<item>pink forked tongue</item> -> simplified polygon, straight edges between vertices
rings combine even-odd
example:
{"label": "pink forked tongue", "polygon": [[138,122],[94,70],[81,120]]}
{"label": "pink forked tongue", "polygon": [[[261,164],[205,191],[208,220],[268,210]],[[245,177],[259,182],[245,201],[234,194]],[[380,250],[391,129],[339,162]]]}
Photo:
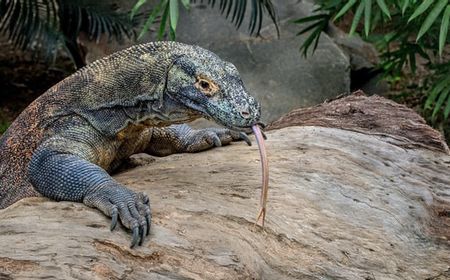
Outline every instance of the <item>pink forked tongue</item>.
{"label": "pink forked tongue", "polygon": [[266,207],[268,195],[269,173],[267,156],[264,139],[261,131],[258,125],[253,125],[252,128],[254,134],[259,148],[262,170],[262,185],[260,201],[260,208],[255,224],[257,224],[261,219],[261,226],[264,227],[264,223],[266,214]]}

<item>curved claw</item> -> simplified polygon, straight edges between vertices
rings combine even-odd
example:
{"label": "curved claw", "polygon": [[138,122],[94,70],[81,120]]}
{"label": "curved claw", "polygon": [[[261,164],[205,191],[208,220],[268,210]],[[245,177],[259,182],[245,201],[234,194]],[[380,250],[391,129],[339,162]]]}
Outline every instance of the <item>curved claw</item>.
{"label": "curved claw", "polygon": [[111,214],[112,219],[110,229],[112,231],[114,230],[117,224],[118,218],[118,210],[116,206],[112,211],[112,216]]}
{"label": "curved claw", "polygon": [[134,226],[132,230],[133,232],[132,242],[130,246],[130,248],[134,248],[135,246],[138,242],[139,238],[139,228],[137,224],[136,226]]}
{"label": "curved claw", "polygon": [[257,125],[261,127],[262,129],[266,128],[267,125],[266,124],[262,122],[258,122]]}
{"label": "curved claw", "polygon": [[146,235],[147,230],[147,226],[146,224],[142,224],[139,228],[139,232],[140,238],[139,245],[140,247],[143,243]]}
{"label": "curved claw", "polygon": [[220,138],[216,135],[215,134],[212,138],[213,143],[215,147],[221,147],[222,145]]}
{"label": "curved claw", "polygon": [[261,130],[261,133],[265,141],[266,139],[267,141],[267,137],[264,131]]}
{"label": "curved claw", "polygon": [[149,235],[151,226],[151,214],[149,213],[148,212],[145,216],[145,217],[147,224],[147,230],[146,235]]}
{"label": "curved claw", "polygon": [[251,147],[252,143],[250,139],[246,133],[242,132],[240,132],[239,135],[239,139],[245,141],[249,147],[250,145]]}
{"label": "curved claw", "polygon": [[148,195],[144,193],[142,193],[142,199],[144,204],[149,205],[150,201]]}
{"label": "curved claw", "polygon": [[112,185],[101,188],[84,197],[83,202],[88,206],[97,208],[107,215],[111,217],[111,231],[115,229],[119,219],[123,226],[132,231],[132,237],[131,248],[134,248],[137,244],[141,245],[145,241],[145,236],[149,234],[151,218],[150,201],[148,197],[145,193],[136,193],[118,184],[112,184]]}

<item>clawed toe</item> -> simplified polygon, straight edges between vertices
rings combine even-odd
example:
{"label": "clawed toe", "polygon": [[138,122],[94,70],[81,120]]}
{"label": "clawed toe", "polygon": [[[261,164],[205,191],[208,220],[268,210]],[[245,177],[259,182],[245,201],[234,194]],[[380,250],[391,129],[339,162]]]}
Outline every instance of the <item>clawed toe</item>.
{"label": "clawed toe", "polygon": [[211,137],[211,139],[215,147],[221,147],[222,145],[221,139],[215,134],[212,134]]}
{"label": "clawed toe", "polygon": [[135,225],[135,227],[133,227],[132,232],[133,233],[132,236],[132,241],[130,247],[130,248],[134,248],[137,243],[138,243],[139,237],[139,229],[138,225]]}
{"label": "clawed toe", "polygon": [[110,229],[112,231],[114,230],[117,224],[118,218],[118,210],[116,206],[112,206],[114,207],[112,211],[112,215],[111,217],[112,219]]}
{"label": "clawed toe", "polygon": [[150,231],[151,221],[150,201],[147,195],[143,193],[135,193],[122,186],[115,185],[107,188],[98,190],[84,198],[84,202],[86,205],[100,209],[103,213],[111,217],[111,223],[110,230],[114,230],[117,225],[119,219],[124,226],[132,231],[132,237],[131,248],[134,248],[137,244],[142,245]]}
{"label": "clawed toe", "polygon": [[239,135],[239,140],[242,140],[246,142],[249,147],[250,145],[251,147],[252,143],[250,139],[246,133],[242,132],[240,132]]}

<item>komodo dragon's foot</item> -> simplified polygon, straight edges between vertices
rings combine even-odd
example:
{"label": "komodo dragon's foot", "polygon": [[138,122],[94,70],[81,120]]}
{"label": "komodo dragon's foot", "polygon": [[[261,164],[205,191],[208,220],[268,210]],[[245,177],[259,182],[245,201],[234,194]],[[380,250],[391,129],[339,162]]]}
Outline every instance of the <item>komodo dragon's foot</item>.
{"label": "komodo dragon's foot", "polygon": [[137,244],[142,245],[145,237],[150,232],[151,220],[150,202],[148,197],[144,192],[136,193],[116,183],[114,184],[105,186],[97,189],[93,192],[85,196],[83,201],[85,205],[97,208],[106,215],[112,218],[111,227],[111,231],[115,229],[119,216],[122,225],[131,230],[133,235],[131,245],[131,249]]}
{"label": "komodo dragon's foot", "polygon": [[252,145],[249,138],[245,133],[231,130],[226,128],[214,128],[194,129],[184,123],[180,125],[174,125],[163,128],[154,128],[151,142],[146,152],[152,155],[161,156],[166,156],[175,153],[182,153],[187,152],[191,153],[198,152],[217,147],[227,145],[234,141],[245,141],[248,145]]}
{"label": "komodo dragon's foot", "polygon": [[234,141],[239,141],[243,140],[251,147],[251,141],[247,135],[243,132],[239,132],[224,128],[207,128],[205,129],[191,129],[186,135],[183,140],[185,144],[184,149],[185,152],[196,152],[201,151],[215,147],[219,147],[225,145],[227,145]]}

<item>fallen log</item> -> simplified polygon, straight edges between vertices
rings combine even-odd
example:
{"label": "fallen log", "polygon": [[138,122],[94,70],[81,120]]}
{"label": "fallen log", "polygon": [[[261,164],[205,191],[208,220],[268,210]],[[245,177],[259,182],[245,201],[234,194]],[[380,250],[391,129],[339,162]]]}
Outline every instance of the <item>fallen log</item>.
{"label": "fallen log", "polygon": [[116,179],[134,189],[149,193],[153,214],[153,224],[150,236],[143,246],[133,249],[128,248],[130,235],[121,228],[109,232],[109,219],[96,210],[77,203],[52,201],[42,198],[27,198],[0,212],[0,279],[45,278],[74,279],[450,279],[450,158],[446,143],[411,110],[380,97],[352,95],[316,107],[298,110],[273,123],[266,142],[271,171],[268,208],[264,230],[253,225],[259,207],[260,171],[257,147],[237,143],[198,154],[180,154],[158,159],[139,154],[134,160],[146,164],[115,175]]}

